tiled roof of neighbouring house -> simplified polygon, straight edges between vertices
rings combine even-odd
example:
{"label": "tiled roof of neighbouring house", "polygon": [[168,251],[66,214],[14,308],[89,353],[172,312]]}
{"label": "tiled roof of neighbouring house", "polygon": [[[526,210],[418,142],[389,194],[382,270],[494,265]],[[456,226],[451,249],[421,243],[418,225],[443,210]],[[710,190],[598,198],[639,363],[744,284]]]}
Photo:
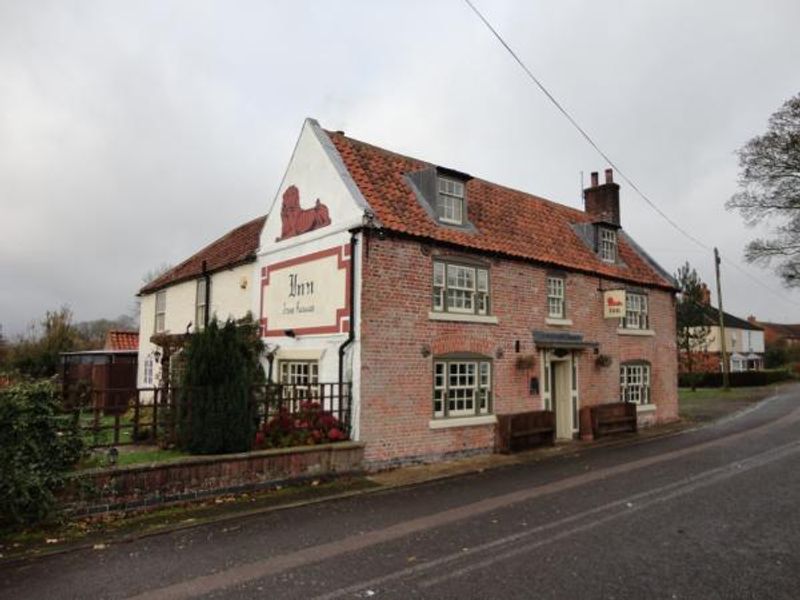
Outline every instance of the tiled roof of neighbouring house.
{"label": "tiled roof of neighbouring house", "polygon": [[[763,331],[763,327],[732,315],[723,311],[725,328],[734,328],[748,330]],[[719,326],[719,310],[711,305],[704,305],[703,309],[704,311],[707,326]]]}
{"label": "tiled roof of neighbouring house", "polygon": [[756,322],[765,329],[769,329],[779,336],[787,338],[800,338],[800,324],[785,324],[766,322]]}
{"label": "tiled roof of neighbouring house", "polygon": [[400,155],[345,136],[340,132],[327,132],[355,183],[385,229],[473,249],[536,261],[559,267],[607,276],[622,281],[674,289],[674,281],[625,236],[620,236],[618,250],[621,265],[602,261],[577,233],[574,226],[587,225],[593,221],[587,213],[539,197],[476,178],[469,179],[466,185],[468,219],[475,228],[471,230],[443,226],[434,220],[420,203],[407,179],[407,174],[433,167],[430,163]]}
{"label": "tiled roof of neighbouring house", "polygon": [[147,294],[152,293],[170,285],[198,277],[203,273],[203,264],[205,260],[207,272],[213,272],[255,260],[259,245],[261,232],[266,216],[260,216],[234,229],[149,283],[140,290],[139,294]]}
{"label": "tiled roof of neighbouring house", "polygon": [[104,350],[114,350],[118,351],[133,350],[138,350],[139,333],[135,331],[111,330],[107,333],[104,346]]}

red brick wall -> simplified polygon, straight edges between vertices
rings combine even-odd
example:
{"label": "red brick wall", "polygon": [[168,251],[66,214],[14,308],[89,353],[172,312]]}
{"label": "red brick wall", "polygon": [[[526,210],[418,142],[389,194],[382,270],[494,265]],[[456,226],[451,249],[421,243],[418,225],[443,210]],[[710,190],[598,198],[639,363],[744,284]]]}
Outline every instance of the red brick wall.
{"label": "red brick wall", "polygon": [[[539,377],[541,386],[540,360],[532,341],[532,330],[583,332],[584,340],[600,342],[600,352],[614,358],[610,367],[597,367],[591,349],[578,355],[580,406],[619,400],[619,361],[643,359],[651,363],[651,396],[657,405],[656,420],[665,421],[677,418],[677,360],[673,297],[668,291],[649,290],[650,323],[657,335],[648,337],[621,336],[617,332],[618,321],[603,319],[599,278],[568,273],[566,283],[567,317],[574,321],[571,327],[546,326],[546,269],[519,261],[471,255],[472,259],[484,260],[490,267],[491,313],[499,318],[499,324],[455,323],[428,320],[432,295],[432,263],[434,256],[458,254],[453,251],[407,239],[391,237],[381,240],[371,236],[366,244],[363,271],[361,334],[362,352],[360,438],[366,443],[365,460],[373,465],[439,458],[448,454],[490,450],[494,442],[494,425],[430,430],[429,423],[432,416],[432,366],[435,355],[466,350],[487,355],[493,359],[493,391],[495,414],[542,409],[542,397],[528,392],[529,377]],[[535,366],[521,371],[515,364],[518,356],[536,354]],[[519,355],[514,351],[517,339],[521,346]]]}
{"label": "red brick wall", "polygon": [[191,500],[223,494],[268,488],[278,483],[298,481],[311,477],[331,477],[335,475],[357,472],[362,469],[363,444],[352,442],[339,442],[334,444],[265,450],[230,455],[186,457],[162,463],[95,469],[74,473],[59,500],[72,514],[95,514],[110,511],[136,510],[169,503]]}

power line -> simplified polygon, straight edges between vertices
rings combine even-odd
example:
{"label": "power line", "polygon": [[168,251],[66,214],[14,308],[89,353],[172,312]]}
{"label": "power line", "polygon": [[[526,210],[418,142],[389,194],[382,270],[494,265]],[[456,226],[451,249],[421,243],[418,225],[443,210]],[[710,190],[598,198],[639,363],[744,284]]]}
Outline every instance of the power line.
{"label": "power line", "polygon": [[[531,80],[569,122],[592,147],[647,204],[676,230],[699,247],[711,253],[712,247],[703,242],[682,227],[657,206],[621,168],[602,149],[594,140],[539,80],[498,32],[470,0],[463,0],[484,24]],[[800,307],[800,304],[774,290],[753,276],[735,262],[731,261],[732,266],[776,296]]]}
{"label": "power line", "polygon": [[686,237],[704,249],[709,251],[713,249],[682,228],[656,205],[648,197],[600,147],[593,139],[547,89],[531,71],[482,14],[478,10],[470,0],[463,0],[470,7],[534,83],[547,97],[582,136],[608,164],[612,166],[615,170],[631,188],[635,190],[649,206]]}
{"label": "power line", "polygon": [[[753,275],[734,261],[729,261],[727,264],[729,264],[752,281],[756,283],[777,297],[789,303],[800,306],[800,303],[781,293],[775,290]],[[723,260],[723,265],[726,264]]]}

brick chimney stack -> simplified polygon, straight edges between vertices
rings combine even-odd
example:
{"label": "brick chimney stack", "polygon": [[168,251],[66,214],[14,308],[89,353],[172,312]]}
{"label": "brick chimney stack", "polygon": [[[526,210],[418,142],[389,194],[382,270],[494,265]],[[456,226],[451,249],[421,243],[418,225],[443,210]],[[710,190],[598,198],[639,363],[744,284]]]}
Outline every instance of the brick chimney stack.
{"label": "brick chimney stack", "polygon": [[601,185],[599,181],[598,172],[591,172],[591,187],[584,189],[584,199],[585,211],[595,223],[605,223],[621,227],[620,215],[619,194],[620,186],[613,181],[613,172],[610,168],[605,170],[605,182]]}
{"label": "brick chimney stack", "polygon": [[702,304],[706,305],[710,305],[711,301],[711,292],[705,283],[701,283],[701,299]]}

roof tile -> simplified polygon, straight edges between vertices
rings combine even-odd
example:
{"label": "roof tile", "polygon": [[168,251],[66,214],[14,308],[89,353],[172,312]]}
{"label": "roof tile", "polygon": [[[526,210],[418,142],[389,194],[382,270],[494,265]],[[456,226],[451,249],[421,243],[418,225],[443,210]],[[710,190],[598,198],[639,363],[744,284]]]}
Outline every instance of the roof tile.
{"label": "roof tile", "polygon": [[203,273],[203,263],[205,260],[207,271],[212,272],[231,267],[250,261],[255,260],[260,241],[261,232],[266,216],[260,216],[234,229],[146,285],[140,290],[139,294],[149,294],[176,283],[198,277]]}
{"label": "roof tile", "polygon": [[104,346],[104,350],[138,350],[139,333],[135,331],[117,330],[111,330],[107,332]]}
{"label": "roof tile", "polygon": [[419,203],[405,177],[409,173],[434,166],[429,163],[394,153],[348,137],[338,132],[327,132],[352,177],[384,228],[391,230],[484,251],[493,252],[605,276],[625,281],[673,289],[673,283],[660,274],[652,264],[620,237],[618,244],[619,255],[622,264],[610,264],[601,260],[578,236],[571,225],[592,221],[586,213],[539,197],[476,178],[467,181],[468,218],[478,231],[466,231],[442,226],[433,220]]}

